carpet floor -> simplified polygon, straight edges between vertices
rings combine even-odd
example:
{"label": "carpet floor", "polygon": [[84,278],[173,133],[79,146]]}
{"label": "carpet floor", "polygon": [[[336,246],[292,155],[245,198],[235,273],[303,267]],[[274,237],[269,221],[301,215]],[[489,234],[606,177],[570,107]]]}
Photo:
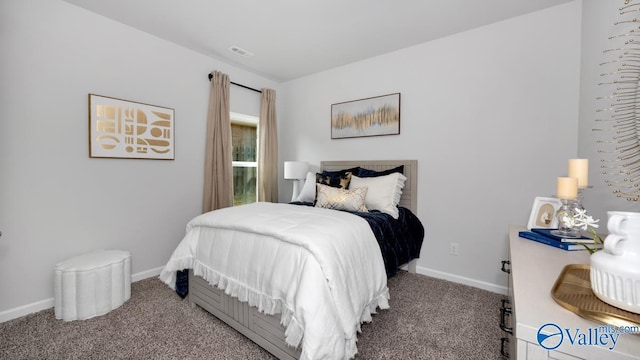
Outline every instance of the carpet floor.
{"label": "carpet floor", "polygon": [[[105,315],[86,320],[65,322],[55,319],[53,308],[0,324],[0,359],[155,359],[274,359],[271,355],[246,338],[199,307],[193,308],[157,279],[152,278],[132,283],[132,297],[123,305]],[[389,280],[391,309],[378,311],[371,323],[364,324],[358,338],[356,359],[500,359],[500,338],[504,335],[499,328],[499,308],[502,295],[463,285],[421,275],[402,272]]]}

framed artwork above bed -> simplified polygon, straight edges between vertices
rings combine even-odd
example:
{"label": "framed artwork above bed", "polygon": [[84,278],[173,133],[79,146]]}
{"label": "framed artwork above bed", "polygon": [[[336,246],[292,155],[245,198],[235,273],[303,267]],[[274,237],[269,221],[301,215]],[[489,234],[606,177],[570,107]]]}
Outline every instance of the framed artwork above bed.
{"label": "framed artwork above bed", "polygon": [[400,93],[385,95],[340,103],[332,104],[331,109],[331,138],[333,139],[389,135],[395,135],[400,134]]}

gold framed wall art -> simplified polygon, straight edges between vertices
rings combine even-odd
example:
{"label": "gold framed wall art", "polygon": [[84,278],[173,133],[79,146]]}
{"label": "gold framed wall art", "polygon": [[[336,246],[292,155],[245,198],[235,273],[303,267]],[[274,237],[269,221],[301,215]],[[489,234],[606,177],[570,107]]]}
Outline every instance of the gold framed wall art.
{"label": "gold framed wall art", "polygon": [[334,104],[331,105],[331,138],[333,139],[400,134],[400,93],[379,96]]}
{"label": "gold framed wall art", "polygon": [[89,158],[117,158],[174,160],[175,123],[175,109],[93,94],[89,94]]}

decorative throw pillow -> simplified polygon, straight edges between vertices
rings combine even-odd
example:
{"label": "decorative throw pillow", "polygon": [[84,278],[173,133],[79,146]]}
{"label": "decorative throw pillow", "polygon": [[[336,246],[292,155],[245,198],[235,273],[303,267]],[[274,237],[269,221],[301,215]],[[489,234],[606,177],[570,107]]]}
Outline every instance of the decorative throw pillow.
{"label": "decorative throw pillow", "polygon": [[407,178],[402,173],[393,173],[388,175],[366,178],[352,176],[349,189],[354,189],[360,187],[364,187],[368,188],[365,200],[366,207],[370,210],[377,210],[389,214],[396,220],[399,216],[398,206],[404,185]]}
{"label": "decorative throw pillow", "polygon": [[400,165],[400,166],[390,169],[381,171],[377,171],[363,168],[359,168],[358,172],[353,174],[357,176],[362,178],[369,177],[375,177],[387,175],[397,172],[403,174],[404,172],[404,165]]}
{"label": "decorative throw pillow", "polygon": [[316,197],[316,178],[313,172],[308,172],[302,189],[299,195],[294,201],[313,203]]}
{"label": "decorative throw pillow", "polygon": [[336,171],[325,171],[316,174],[316,182],[321,184],[340,188],[347,189],[352,175],[358,173],[359,167],[358,167]]}
{"label": "decorative throw pillow", "polygon": [[342,189],[321,184],[317,184],[317,193],[315,207],[328,208],[330,209],[363,212],[367,212],[368,211],[365,205],[365,199],[367,191],[367,187],[360,187],[348,190]]}

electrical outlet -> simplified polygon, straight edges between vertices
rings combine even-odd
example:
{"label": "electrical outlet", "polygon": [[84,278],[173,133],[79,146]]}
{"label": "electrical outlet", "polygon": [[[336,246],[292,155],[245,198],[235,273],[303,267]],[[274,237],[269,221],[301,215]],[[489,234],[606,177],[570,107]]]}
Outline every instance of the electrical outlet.
{"label": "electrical outlet", "polygon": [[459,255],[459,244],[457,243],[450,243],[450,255]]}

